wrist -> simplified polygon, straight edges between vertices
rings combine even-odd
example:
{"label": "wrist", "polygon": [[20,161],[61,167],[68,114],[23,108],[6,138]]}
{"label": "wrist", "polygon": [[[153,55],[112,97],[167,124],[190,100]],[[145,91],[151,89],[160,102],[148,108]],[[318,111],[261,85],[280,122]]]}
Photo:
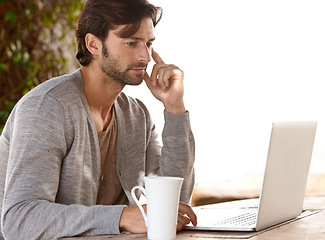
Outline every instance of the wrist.
{"label": "wrist", "polygon": [[[138,207],[124,207],[120,217],[119,228],[121,232],[126,231],[133,233],[146,233],[147,229],[142,215]],[[146,210],[146,206],[144,206],[145,212]]]}
{"label": "wrist", "polygon": [[165,110],[165,111],[169,113],[176,114],[185,113],[186,111],[186,109],[183,101],[182,101],[178,104],[171,104],[173,105],[168,104],[164,104]]}
{"label": "wrist", "polygon": [[121,232],[126,231],[127,231],[127,219],[128,219],[126,215],[127,215],[128,210],[126,208],[128,207],[125,207],[122,212],[120,217],[119,228]]}

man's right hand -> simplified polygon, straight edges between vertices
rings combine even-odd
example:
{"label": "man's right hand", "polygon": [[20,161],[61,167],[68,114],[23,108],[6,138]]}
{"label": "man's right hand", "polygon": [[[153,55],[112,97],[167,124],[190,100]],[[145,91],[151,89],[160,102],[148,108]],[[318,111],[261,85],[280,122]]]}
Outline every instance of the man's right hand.
{"label": "man's right hand", "polygon": [[[146,233],[147,231],[143,217],[138,207],[125,207],[123,211],[122,212],[120,220],[120,230],[123,231],[127,231],[131,233],[135,233],[139,234],[142,233]],[[195,214],[190,206],[184,203],[180,202],[179,205],[179,210],[177,227],[177,231],[181,231],[185,225],[189,224],[191,221],[194,226],[197,224],[197,219]],[[143,205],[144,210],[146,213],[147,209],[147,206]]]}
{"label": "man's right hand", "polygon": [[[123,231],[127,231],[131,233],[135,233],[139,234],[148,232],[142,215],[138,207],[125,207],[122,212],[120,219],[119,227],[121,232]],[[143,205],[144,210],[146,213],[146,205]]]}

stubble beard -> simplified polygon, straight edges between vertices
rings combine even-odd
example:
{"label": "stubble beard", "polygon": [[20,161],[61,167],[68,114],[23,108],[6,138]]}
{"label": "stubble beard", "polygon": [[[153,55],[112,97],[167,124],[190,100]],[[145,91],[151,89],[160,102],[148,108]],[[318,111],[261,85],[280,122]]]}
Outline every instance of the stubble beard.
{"label": "stubble beard", "polygon": [[101,63],[101,68],[102,72],[106,75],[105,81],[109,84],[113,82],[116,82],[123,85],[123,86],[128,85],[137,85],[141,84],[144,78],[144,73],[140,74],[136,74],[135,76],[131,76],[129,71],[133,68],[136,67],[141,67],[146,68],[147,64],[143,62],[140,62],[128,65],[124,71],[122,67],[118,58],[115,58],[109,54],[107,49],[105,45],[103,43],[103,48],[102,52],[103,56],[103,60]]}

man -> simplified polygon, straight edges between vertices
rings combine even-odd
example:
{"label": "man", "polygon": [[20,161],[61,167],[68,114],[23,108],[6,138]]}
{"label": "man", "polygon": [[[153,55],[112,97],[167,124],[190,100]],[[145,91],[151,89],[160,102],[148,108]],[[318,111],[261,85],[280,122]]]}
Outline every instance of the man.
{"label": "man", "polygon": [[[196,218],[191,208],[185,203],[189,203],[194,183],[194,139],[190,128],[189,115],[185,108],[183,100],[183,73],[177,66],[165,64],[151,46],[155,39],[154,28],[161,18],[161,10],[144,0],[87,0],[80,16],[76,32],[77,56],[81,68],[72,74],[63,76],[47,81],[26,94],[17,104],[7,122],[0,139],[0,177],[1,227],[3,235],[6,239],[50,239],[68,236],[87,235],[118,234],[122,231],[128,231],[132,233],[145,233],[146,229],[140,211],[134,205],[130,192],[134,185],[143,185],[143,176],[148,175],[163,175],[184,177],[181,194],[180,213],[178,220],[178,230],[191,221],[196,225]],[[138,85],[144,80],[154,96],[165,105],[165,125],[162,136],[163,148],[159,146],[154,125],[145,106],[138,100],[127,96],[121,92],[125,85]],[[156,63],[150,76],[145,70],[152,57]]]}

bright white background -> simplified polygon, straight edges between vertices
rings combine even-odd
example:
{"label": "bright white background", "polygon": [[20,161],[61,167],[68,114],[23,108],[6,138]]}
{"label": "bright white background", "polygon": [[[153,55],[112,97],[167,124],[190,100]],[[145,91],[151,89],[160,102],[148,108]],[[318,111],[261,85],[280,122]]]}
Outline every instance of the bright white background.
{"label": "bright white background", "polygon": [[[177,65],[185,71],[185,105],[190,112],[192,127],[196,141],[196,182],[230,179],[251,173],[262,173],[264,169],[272,122],[286,120],[318,120],[319,122],[310,172],[325,172],[325,1],[303,0],[274,0],[270,1],[258,0],[203,0],[199,1],[183,0],[151,0],[153,4],[163,7],[163,18],[156,28],[156,40],[153,46],[165,62]],[[163,127],[163,106],[153,98],[143,82],[140,87],[128,87],[124,90],[129,94],[142,100],[148,107],[160,132]]]}

